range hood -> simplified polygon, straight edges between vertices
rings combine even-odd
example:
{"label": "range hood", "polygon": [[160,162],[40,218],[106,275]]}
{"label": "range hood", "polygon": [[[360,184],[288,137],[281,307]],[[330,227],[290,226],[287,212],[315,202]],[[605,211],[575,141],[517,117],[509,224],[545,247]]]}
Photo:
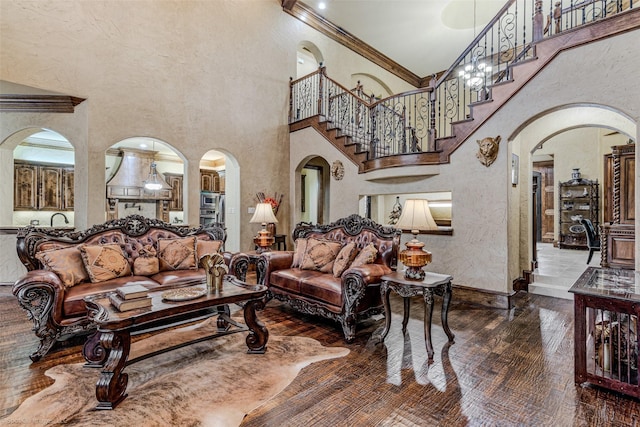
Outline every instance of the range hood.
{"label": "range hood", "polygon": [[145,200],[149,201],[158,200],[171,200],[171,187],[166,182],[159,172],[157,176],[162,185],[161,190],[149,190],[144,188],[144,182],[148,177],[151,165],[154,159],[154,152],[127,148],[121,148],[122,160],[115,174],[107,183],[107,199],[136,200]]}

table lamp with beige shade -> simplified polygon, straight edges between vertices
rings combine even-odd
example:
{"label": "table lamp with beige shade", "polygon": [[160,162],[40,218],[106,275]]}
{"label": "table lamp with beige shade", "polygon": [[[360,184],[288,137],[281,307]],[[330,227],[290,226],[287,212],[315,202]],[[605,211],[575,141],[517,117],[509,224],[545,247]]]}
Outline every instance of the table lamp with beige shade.
{"label": "table lamp with beige shade", "polygon": [[425,276],[424,266],[430,263],[432,259],[432,254],[424,249],[424,243],[418,241],[417,236],[420,231],[429,231],[438,229],[429,207],[428,201],[424,199],[408,199],[404,203],[401,215],[394,227],[403,230],[410,230],[414,238],[405,244],[407,249],[400,251],[399,255],[399,259],[406,267],[404,274],[406,279],[415,280],[423,280]]}
{"label": "table lamp with beige shade", "polygon": [[277,223],[278,221],[273,212],[273,206],[269,203],[258,203],[253,216],[250,221],[250,223],[261,223],[263,228],[259,231],[257,236],[254,238],[254,242],[258,247],[257,252],[261,253],[270,249],[270,247],[274,244],[275,240],[274,236],[266,229],[267,223]]}

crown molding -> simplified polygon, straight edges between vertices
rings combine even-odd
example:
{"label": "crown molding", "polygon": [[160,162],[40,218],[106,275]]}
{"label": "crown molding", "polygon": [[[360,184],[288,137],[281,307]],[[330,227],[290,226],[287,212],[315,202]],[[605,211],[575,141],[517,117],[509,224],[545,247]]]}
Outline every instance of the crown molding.
{"label": "crown molding", "polygon": [[422,78],[375,49],[361,40],[334,24],[315,12],[312,8],[299,1],[293,0],[282,0],[282,6],[284,11],[304,23],[333,40],[337,42],[412,85],[419,88],[428,86],[431,76]]}
{"label": "crown molding", "polygon": [[64,95],[14,95],[0,94],[0,112],[25,112],[29,113],[33,112],[38,113],[73,113],[76,106],[86,99]]}

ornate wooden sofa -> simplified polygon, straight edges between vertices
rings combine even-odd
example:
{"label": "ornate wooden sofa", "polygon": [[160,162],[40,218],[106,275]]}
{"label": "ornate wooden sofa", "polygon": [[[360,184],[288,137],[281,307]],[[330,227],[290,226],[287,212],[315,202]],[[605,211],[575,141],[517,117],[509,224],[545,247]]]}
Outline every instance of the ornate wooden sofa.
{"label": "ornate wooden sofa", "polygon": [[[17,236],[17,249],[19,258],[27,268],[28,272],[13,285],[13,293],[34,324],[33,329],[40,342],[39,348],[29,357],[36,362],[49,351],[56,342],[63,341],[75,335],[87,334],[95,329],[95,325],[87,319],[84,300],[86,296],[110,292],[121,286],[141,285],[151,290],[156,290],[199,283],[207,277],[203,269],[198,266],[199,256],[222,248],[226,239],[226,230],[219,225],[187,229],[174,226],[159,220],[134,215],[93,226],[86,231],[72,232],[62,230],[28,227],[21,229]],[[95,254],[109,247],[120,252],[125,261],[116,256],[116,266],[119,260],[117,277],[101,280],[102,267]],[[139,268],[135,261],[138,257],[150,257],[148,252],[158,252],[159,268],[151,269]],[[232,275],[236,268],[233,254],[223,253]],[[94,262],[88,268],[86,263],[92,253]],[[241,256],[237,265],[246,265],[246,259]],[[195,254],[191,249],[195,244]],[[175,254],[180,257],[176,262]]]}
{"label": "ornate wooden sofa", "polygon": [[[381,276],[390,272],[396,268],[401,231],[381,225],[355,214],[326,225],[313,225],[305,222],[297,224],[292,235],[296,245],[296,251],[275,251],[262,253],[257,262],[257,273],[260,281],[268,287],[268,299],[275,298],[288,303],[294,308],[304,313],[322,316],[339,322],[343,328],[345,339],[348,343],[355,338],[356,322],[370,316],[382,312],[382,305],[379,288]],[[302,248],[309,240],[339,242],[342,251],[350,242],[354,242],[358,252],[362,253],[364,248],[373,245],[377,251],[370,259],[372,263],[356,266],[347,264],[346,269],[339,275],[335,276],[336,271],[320,271],[306,263]],[[336,259],[344,259],[340,253]]]}

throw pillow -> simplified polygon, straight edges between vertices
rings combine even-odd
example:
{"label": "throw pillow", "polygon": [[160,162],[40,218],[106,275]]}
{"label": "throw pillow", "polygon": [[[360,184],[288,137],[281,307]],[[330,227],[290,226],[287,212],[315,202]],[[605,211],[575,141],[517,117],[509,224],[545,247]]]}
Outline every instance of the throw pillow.
{"label": "throw pillow", "polygon": [[342,246],[343,245],[339,242],[309,238],[307,243],[307,247],[302,260],[300,268],[306,270],[314,270],[326,273],[332,273],[334,262]]}
{"label": "throw pillow", "polygon": [[131,275],[131,267],[119,244],[107,244],[105,245],[84,245],[79,248],[82,255],[83,262],[91,280],[94,283],[125,276]]}
{"label": "throw pillow", "polygon": [[354,241],[344,245],[338,254],[333,265],[333,274],[336,278],[341,276],[345,270],[349,267],[359,251]]}
{"label": "throw pillow", "polygon": [[80,250],[76,246],[58,249],[53,249],[37,253],[36,257],[43,265],[45,269],[54,272],[61,280],[66,287],[71,287],[77,284],[88,280],[89,276],[84,266]]}
{"label": "throw pillow", "polygon": [[218,240],[206,240],[196,239],[196,251],[198,260],[204,256],[210,254],[218,253],[222,245],[222,242]]}
{"label": "throw pillow", "polygon": [[377,249],[372,242],[367,245],[367,246],[363,247],[352,263],[350,267],[356,267],[367,264],[372,264],[375,260],[377,256]]}
{"label": "throw pillow", "polygon": [[133,267],[133,271],[135,275],[146,276],[150,276],[155,274],[159,272],[159,260],[157,257],[149,256],[139,256],[134,260]]}
{"label": "throw pillow", "polygon": [[290,268],[299,268],[307,248],[308,240],[307,238],[298,238],[295,242],[295,250],[292,263]]}
{"label": "throw pillow", "polygon": [[171,239],[158,239],[158,257],[160,261],[160,271],[188,269],[197,269],[196,248],[196,236]]}

